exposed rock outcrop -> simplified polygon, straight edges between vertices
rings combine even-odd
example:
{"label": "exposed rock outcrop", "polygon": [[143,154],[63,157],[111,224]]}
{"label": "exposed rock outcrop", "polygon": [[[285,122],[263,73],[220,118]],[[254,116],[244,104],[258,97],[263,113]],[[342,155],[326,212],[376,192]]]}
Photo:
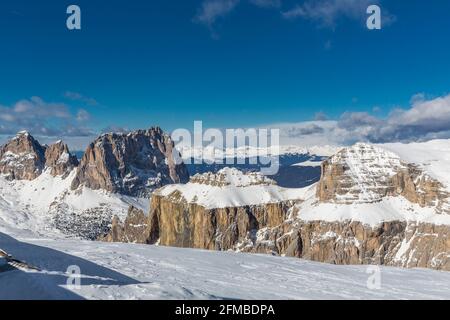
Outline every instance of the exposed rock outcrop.
{"label": "exposed rock outcrop", "polygon": [[332,222],[318,221],[303,221],[290,214],[288,202],[261,206],[215,209],[207,209],[194,204],[181,204],[157,195],[152,202],[151,215],[147,216],[133,208],[124,224],[116,219],[110,233],[102,240],[112,242],[135,242],[168,246],[217,250],[233,250],[243,252],[282,255],[335,264],[376,264],[411,268],[418,267],[450,271],[450,228],[445,225],[399,221],[384,222],[374,227],[355,221]]}
{"label": "exposed rock outcrop", "polygon": [[444,212],[449,213],[448,204],[450,195],[441,183],[427,174],[416,165],[403,162],[397,155],[371,145],[359,143],[352,147],[345,148],[322,163],[322,175],[317,187],[317,198],[322,202],[331,202],[340,204],[371,203],[377,202],[388,196],[403,196],[411,202],[416,203],[423,207],[428,206],[438,206],[438,213]]}
{"label": "exposed rock outcrop", "polygon": [[0,173],[9,180],[33,180],[41,174],[45,167],[45,147],[41,146],[28,132],[24,131],[20,132],[0,149]]}
{"label": "exposed rock outcrop", "polygon": [[128,214],[123,224],[117,216],[113,218],[110,232],[105,236],[100,238],[100,240],[108,242],[119,242],[144,243],[150,243],[151,236],[151,232],[148,218],[143,211],[131,206],[129,209]]}
{"label": "exposed rock outcrop", "polygon": [[41,145],[32,135],[25,131],[21,131],[0,149],[0,173],[10,180],[34,180],[44,172],[47,168],[52,176],[66,176],[78,165],[78,161],[75,156],[70,153],[68,146],[61,141],[59,141],[49,146]]}
{"label": "exposed rock outcrop", "polygon": [[101,136],[89,145],[82,159],[75,178],[72,184],[72,190],[81,186],[85,186],[95,190],[102,189],[112,192],[136,196],[147,195],[156,188],[171,183],[186,183],[189,176],[186,168],[183,163],[179,164],[175,161],[174,152],[174,145],[170,137],[159,128],[152,128],[148,130],[141,130],[125,134],[108,133]]}
{"label": "exposed rock outcrop", "polygon": [[415,223],[395,221],[381,223],[374,227],[355,221],[332,222],[295,220],[286,222],[278,227],[271,229],[262,230],[257,242],[253,246],[249,246],[246,251],[260,253],[274,253],[311,260],[335,264],[376,264],[411,268],[418,267],[450,271],[450,228],[445,225],[438,225],[427,223]]}
{"label": "exposed rock outcrop", "polygon": [[262,205],[249,205],[237,207],[217,208],[211,209],[177,200],[178,194],[173,194],[169,197],[163,197],[155,194],[152,199],[149,224],[151,230],[149,242],[159,241],[160,245],[168,246],[197,248],[215,250],[238,250],[255,241],[258,230],[262,228],[271,228],[277,226],[286,219],[287,210],[291,203],[287,201]]}
{"label": "exposed rock outcrop", "polygon": [[75,155],[72,155],[69,150],[68,146],[61,141],[59,141],[47,147],[45,153],[45,160],[46,158],[45,166],[49,168],[51,175],[56,176],[67,176],[72,170],[78,166],[78,161]]}

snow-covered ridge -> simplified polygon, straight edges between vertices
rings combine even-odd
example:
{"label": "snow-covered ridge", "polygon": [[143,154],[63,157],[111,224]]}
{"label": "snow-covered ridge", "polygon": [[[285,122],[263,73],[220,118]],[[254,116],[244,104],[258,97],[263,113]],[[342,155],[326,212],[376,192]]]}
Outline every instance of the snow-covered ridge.
{"label": "snow-covered ridge", "polygon": [[416,164],[427,174],[433,178],[441,182],[448,191],[450,191],[450,139],[443,139],[439,140],[433,140],[426,142],[406,143],[391,143],[376,145],[381,148],[392,152],[400,156],[401,159],[406,162]]}
{"label": "snow-covered ridge", "polygon": [[[186,184],[182,184],[168,185],[156,191],[156,195],[168,197],[176,192],[180,193],[184,201],[188,203],[194,203],[209,209],[217,208],[236,207],[274,203],[291,200],[299,200],[303,198],[307,188],[297,189],[291,189],[279,187],[270,179],[256,173],[245,174],[236,169],[226,168],[218,172],[218,174],[206,174],[194,176],[190,182]],[[214,178],[218,179],[216,182]]]}
{"label": "snow-covered ridge", "polygon": [[[330,165],[327,170],[329,180],[334,180],[334,191],[336,198],[330,201],[321,202],[312,194],[302,203],[297,206],[299,219],[310,221],[356,221],[373,226],[390,221],[403,221],[444,225],[450,225],[450,215],[445,213],[449,211],[449,199],[445,197],[445,192],[449,190],[450,172],[450,140],[435,140],[429,142],[405,144],[398,143],[373,145],[361,143],[345,148],[327,160]],[[390,196],[392,192],[392,183],[391,178],[402,170],[406,170],[412,165],[422,171],[415,182],[434,180],[442,185],[443,198],[434,205],[427,205],[423,206],[409,201],[402,196]],[[420,194],[423,190],[414,190]]]}
{"label": "snow-covered ridge", "polygon": [[30,136],[29,132],[25,130],[17,132],[16,136],[14,137],[13,138],[13,139],[17,139],[21,137],[21,136],[25,136],[26,137]]}
{"label": "snow-covered ridge", "polygon": [[294,164],[291,166],[302,167],[317,167],[321,166],[322,161],[313,161],[307,160],[309,161],[306,161]]}
{"label": "snow-covered ridge", "polygon": [[320,203],[313,197],[309,197],[306,201],[301,203],[296,206],[296,211],[300,220],[307,221],[342,222],[351,221],[359,222],[374,227],[382,223],[387,222],[397,221],[415,223],[428,223],[438,225],[445,225],[450,226],[450,215],[446,214],[437,214],[435,208],[431,207],[422,207],[417,204],[412,203],[403,197],[388,197],[384,198],[378,202],[372,203],[339,204],[333,203]]}
{"label": "snow-covered ridge", "polygon": [[5,164],[7,163],[11,166],[15,166],[14,167],[20,168],[24,166],[22,162],[26,160],[32,160],[36,158],[36,155],[32,153],[28,152],[24,152],[17,154],[10,151],[8,151],[4,153],[2,158],[0,159],[0,163]]}
{"label": "snow-covered ridge", "polygon": [[202,147],[194,147],[183,145],[177,147],[183,159],[195,158],[213,161],[217,159],[234,158],[272,157],[276,157],[286,155],[303,155],[330,156],[336,153],[342,147],[334,146],[315,146],[306,148],[304,147],[290,145],[284,146],[271,146],[266,148],[245,146],[233,148],[225,148],[221,149],[210,146]]}
{"label": "snow-covered ridge", "polygon": [[190,182],[196,184],[204,184],[214,186],[227,186],[244,187],[252,185],[274,185],[277,183],[275,181],[265,176],[258,172],[252,172],[244,174],[243,172],[237,169],[229,167],[222,169],[216,173],[211,173],[197,174],[191,177]]}

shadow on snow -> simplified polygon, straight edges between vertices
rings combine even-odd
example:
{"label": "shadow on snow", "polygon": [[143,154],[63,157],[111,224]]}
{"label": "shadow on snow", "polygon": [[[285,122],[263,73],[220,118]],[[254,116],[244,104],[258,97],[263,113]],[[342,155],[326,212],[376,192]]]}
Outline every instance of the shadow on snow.
{"label": "shadow on snow", "polygon": [[121,286],[142,283],[134,279],[115,271],[99,265],[87,260],[59,251],[49,248],[18,241],[10,236],[0,233],[0,249],[4,250],[14,258],[27,263],[41,270],[37,272],[25,272],[18,269],[6,271],[0,273],[0,299],[84,299],[80,295],[76,294],[76,288],[72,291],[64,288],[70,275],[67,272],[69,266],[76,266],[80,268],[82,276],[81,281],[81,286],[105,286],[114,285]]}

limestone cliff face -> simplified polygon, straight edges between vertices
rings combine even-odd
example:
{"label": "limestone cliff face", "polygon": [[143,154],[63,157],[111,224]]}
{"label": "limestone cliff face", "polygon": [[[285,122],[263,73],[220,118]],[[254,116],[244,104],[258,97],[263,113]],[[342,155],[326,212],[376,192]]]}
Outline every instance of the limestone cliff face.
{"label": "limestone cliff face", "polygon": [[[274,181],[258,174],[252,173],[245,174],[235,169],[226,168],[215,174],[208,173],[192,177],[189,184],[168,186],[156,191],[152,195],[150,212],[147,218],[139,214],[140,220],[134,224],[146,225],[145,236],[136,241],[143,243],[158,243],[165,246],[188,247],[215,250],[240,250],[256,240],[256,233],[262,228],[272,228],[286,221],[288,209],[294,203],[283,193],[283,189],[275,185]],[[130,223],[126,221],[122,224],[116,220],[111,231],[103,240],[110,241],[119,241],[130,236],[125,230]],[[254,205],[255,198],[261,197],[265,199],[264,203]],[[135,214],[131,213],[127,219],[135,220]],[[234,196],[240,197],[240,201],[235,201]],[[121,234],[122,229],[126,235]]]}
{"label": "limestone cliff face", "polygon": [[169,183],[182,183],[188,181],[188,173],[184,164],[177,164],[174,159],[173,152],[174,152],[173,143],[168,135],[164,134],[160,128],[152,128],[148,130],[141,130],[126,134],[105,134],[89,145],[82,159],[76,176],[72,184],[72,189],[76,189],[80,186],[85,186],[95,190],[102,189],[112,192],[136,196],[141,195],[147,195],[151,190]]}
{"label": "limestone cliff face", "polygon": [[376,264],[411,268],[418,267],[450,271],[450,227],[443,225],[397,221],[384,222],[374,227],[355,221],[332,222],[318,221],[305,221],[296,218],[297,214],[291,202],[251,206],[210,209],[194,204],[180,202],[179,195],[173,194],[169,197],[157,196],[152,197],[150,215],[146,216],[142,211],[131,209],[128,217],[124,223],[115,218],[110,234],[100,240],[115,242],[133,242],[168,246],[214,250],[231,250],[244,252],[281,255],[334,264]]}
{"label": "limestone cliff face", "polygon": [[68,146],[61,141],[59,141],[47,147],[45,153],[45,160],[46,158],[45,166],[49,168],[51,175],[56,176],[67,176],[72,170],[78,166],[78,161],[76,157],[70,153]]}
{"label": "limestone cliff face", "polygon": [[394,221],[381,223],[375,228],[356,221],[333,222],[296,220],[284,223],[276,228],[264,230],[254,245],[248,248],[247,252],[264,253],[273,253],[333,264],[373,264],[412,268],[417,267],[450,271],[450,227],[443,225],[438,225],[427,223],[413,223]]}
{"label": "limestone cliff face", "polygon": [[212,250],[237,250],[242,249],[250,243],[256,242],[256,233],[262,228],[272,228],[278,225],[286,219],[287,210],[291,203],[277,203],[258,206],[248,206],[224,208],[208,209],[201,206],[178,201],[178,195],[174,194],[169,198],[158,195],[152,196],[150,215],[145,216],[143,212],[132,208],[123,224],[116,217],[112,224],[111,232],[100,240],[112,242],[132,242],[152,244],[156,243],[166,246],[207,249]]}
{"label": "limestone cliff face", "polygon": [[390,181],[393,187],[393,191],[388,195],[397,196],[403,196],[411,202],[416,203],[423,207],[436,207],[437,213],[444,214],[450,214],[450,194],[440,182],[424,173],[421,169],[414,165],[408,164],[407,169],[401,170],[392,177]]}
{"label": "limestone cliff face", "polygon": [[0,148],[0,173],[10,180],[33,180],[41,174],[45,166],[45,148],[38,143],[28,132],[19,132],[16,136],[3,146]]}
{"label": "limestone cliff face", "polygon": [[160,245],[169,246],[197,248],[215,250],[234,250],[242,248],[256,239],[256,234],[260,228],[277,226],[286,219],[287,209],[290,205],[289,201],[271,204],[209,209],[196,204],[189,204],[179,200],[176,193],[167,198],[155,194],[152,199],[149,223],[153,230],[151,234],[153,242],[157,240]]}

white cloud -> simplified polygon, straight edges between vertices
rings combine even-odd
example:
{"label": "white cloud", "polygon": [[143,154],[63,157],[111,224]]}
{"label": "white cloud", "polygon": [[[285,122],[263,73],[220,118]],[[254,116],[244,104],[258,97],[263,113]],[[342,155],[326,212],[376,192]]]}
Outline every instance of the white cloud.
{"label": "white cloud", "polygon": [[0,105],[0,134],[6,135],[13,134],[21,130],[27,130],[36,135],[51,136],[56,136],[75,135],[83,136],[91,134],[91,130],[83,126],[83,122],[87,121],[90,117],[89,113],[83,109],[78,110],[74,115],[70,110],[69,106],[63,103],[50,103],[45,101],[39,97],[33,97],[29,99],[20,100],[11,106],[4,106]]}
{"label": "white cloud", "polygon": [[202,4],[194,20],[195,21],[207,25],[211,27],[216,21],[218,18],[223,17],[233,11],[235,7],[239,4],[240,0],[205,0]]}
{"label": "white cloud", "polygon": [[94,98],[88,97],[80,93],[71,91],[67,91],[64,93],[64,97],[67,99],[74,101],[79,101],[89,106],[97,106],[99,103]]}
{"label": "white cloud", "polygon": [[396,108],[385,119],[366,112],[344,112],[338,120],[313,121],[294,123],[284,123],[271,125],[270,128],[279,128],[281,132],[281,139],[283,144],[298,144],[305,145],[328,144],[351,144],[359,141],[378,142],[376,143],[399,141],[405,142],[416,141],[424,141],[439,138],[450,138],[450,95],[427,100],[422,96],[415,96],[410,107],[406,109]]}
{"label": "white cloud", "polygon": [[[283,12],[282,14],[284,18],[289,19],[302,18],[318,22],[321,26],[334,27],[339,19],[343,18],[363,21],[367,18],[366,10],[369,5],[380,4],[381,0],[308,0],[302,4],[298,4],[289,10]],[[387,25],[391,23],[395,20],[395,17],[383,9],[383,25]]]}
{"label": "white cloud", "polygon": [[[307,0],[297,4],[288,10],[281,11],[281,16],[286,19],[295,19],[300,18],[313,21],[324,27],[329,27],[334,28],[339,20],[343,18],[345,19],[358,20],[364,25],[367,17],[367,8],[371,5],[381,5],[382,0]],[[205,25],[210,29],[212,37],[216,39],[217,35],[214,29],[214,25],[218,19],[225,17],[235,10],[242,0],[203,0],[193,21]],[[282,0],[248,0],[247,2],[259,8],[272,9],[279,12],[283,5]],[[396,19],[395,15],[390,14],[386,8],[382,7],[382,25],[385,26],[392,24]],[[327,41],[324,45],[326,50],[331,49],[332,41]]]}
{"label": "white cloud", "polygon": [[[241,0],[204,0],[198,10],[196,15],[193,19],[194,22],[206,25],[210,30],[212,38],[217,38],[218,36],[214,29],[214,25],[218,19],[223,18],[233,12],[237,6],[241,3]],[[260,8],[271,9],[276,9],[280,8],[282,4],[281,0],[248,0],[248,3]]]}

